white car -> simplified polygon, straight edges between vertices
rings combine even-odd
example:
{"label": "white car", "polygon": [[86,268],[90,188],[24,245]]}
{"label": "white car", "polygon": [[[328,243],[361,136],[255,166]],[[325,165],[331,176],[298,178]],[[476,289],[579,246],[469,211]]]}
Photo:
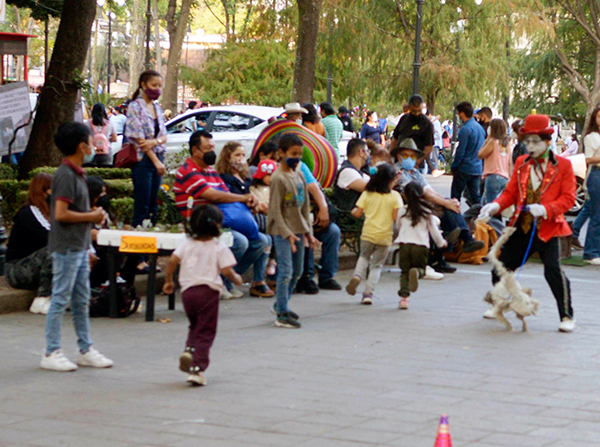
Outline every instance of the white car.
{"label": "white car", "polygon": [[[231,106],[216,106],[190,110],[166,122],[167,132],[167,153],[172,153],[189,150],[189,138],[195,130],[205,129],[213,135],[217,155],[228,141],[240,142],[246,150],[246,156],[250,156],[256,140],[267,125],[270,118],[279,116],[284,112],[284,108],[242,105],[235,105]],[[340,154],[345,159],[347,142],[354,136],[349,132],[345,132],[339,144]],[[122,137],[119,135],[118,142],[112,143],[113,155],[121,149]]]}

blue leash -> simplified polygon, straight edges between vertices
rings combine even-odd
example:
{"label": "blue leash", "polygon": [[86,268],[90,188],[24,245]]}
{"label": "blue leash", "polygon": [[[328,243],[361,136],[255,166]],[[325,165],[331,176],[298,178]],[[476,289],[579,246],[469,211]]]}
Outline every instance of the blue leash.
{"label": "blue leash", "polygon": [[[524,265],[527,262],[528,256],[530,252],[535,234],[537,223],[537,217],[534,217],[534,221],[532,230],[528,246],[521,265],[518,270],[516,275],[516,279],[518,280]],[[527,207],[522,208],[527,210]]]}

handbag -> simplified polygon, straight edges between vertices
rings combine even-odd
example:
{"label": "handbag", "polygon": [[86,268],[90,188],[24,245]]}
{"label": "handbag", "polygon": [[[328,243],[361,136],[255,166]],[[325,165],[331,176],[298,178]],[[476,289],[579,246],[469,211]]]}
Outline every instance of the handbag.
{"label": "handbag", "polygon": [[137,150],[134,144],[127,141],[124,141],[122,145],[121,150],[115,154],[114,165],[119,168],[130,168],[138,162]]}

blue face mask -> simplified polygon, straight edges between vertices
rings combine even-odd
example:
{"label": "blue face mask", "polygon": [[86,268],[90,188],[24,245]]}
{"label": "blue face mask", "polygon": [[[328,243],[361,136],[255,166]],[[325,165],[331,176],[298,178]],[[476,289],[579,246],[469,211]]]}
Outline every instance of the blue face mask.
{"label": "blue face mask", "polygon": [[93,149],[92,152],[89,154],[84,154],[83,161],[84,164],[90,163],[94,160],[95,154]]}
{"label": "blue face mask", "polygon": [[369,172],[371,176],[375,175],[377,172],[377,168],[376,166],[372,166],[369,168]]}
{"label": "blue face mask", "polygon": [[406,170],[413,170],[416,164],[416,159],[408,158],[404,159],[403,157],[401,163],[402,168]]}
{"label": "blue face mask", "polygon": [[293,170],[295,170],[301,160],[300,158],[287,157],[285,160],[286,164]]}

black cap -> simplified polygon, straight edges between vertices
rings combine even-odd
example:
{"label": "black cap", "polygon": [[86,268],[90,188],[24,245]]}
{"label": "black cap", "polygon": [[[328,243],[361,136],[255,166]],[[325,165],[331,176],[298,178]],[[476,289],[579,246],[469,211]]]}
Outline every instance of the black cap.
{"label": "black cap", "polygon": [[344,106],[341,106],[338,108],[338,112],[341,113],[349,113],[348,109]]}

